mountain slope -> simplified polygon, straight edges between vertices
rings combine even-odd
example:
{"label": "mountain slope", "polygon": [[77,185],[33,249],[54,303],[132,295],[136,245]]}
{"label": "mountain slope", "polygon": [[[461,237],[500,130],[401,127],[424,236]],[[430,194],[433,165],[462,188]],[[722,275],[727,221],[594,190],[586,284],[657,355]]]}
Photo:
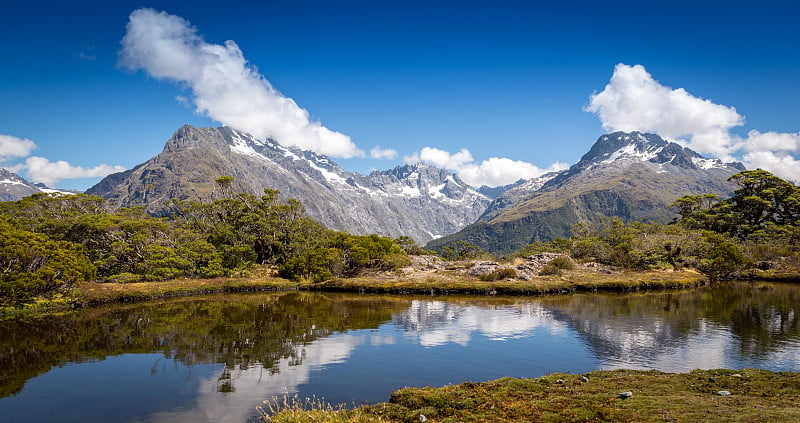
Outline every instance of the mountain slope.
{"label": "mountain slope", "polygon": [[656,134],[618,132],[601,136],[579,162],[562,172],[545,175],[508,191],[495,199],[476,223],[455,234],[429,243],[428,248],[438,248],[461,239],[495,253],[508,253],[537,240],[545,241],[569,235],[571,227],[578,223],[597,222],[606,217],[619,217],[625,220],[647,220],[667,222],[675,215],[667,206],[682,195],[712,193],[724,198],[733,193],[734,185],[726,180],[729,176],[744,169],[740,164],[726,164],[717,159],[708,159],[689,149],[662,139]]}
{"label": "mountain slope", "polygon": [[172,199],[210,201],[218,194],[215,179],[221,176],[235,177],[231,187],[235,191],[262,194],[265,188],[278,189],[284,198],[296,198],[304,204],[310,216],[330,228],[358,234],[376,233],[393,236],[407,235],[422,243],[437,237],[453,233],[473,222],[483,213],[490,200],[470,187],[450,172],[421,164],[401,166],[391,170],[362,175],[345,171],[327,157],[308,151],[284,147],[270,140],[262,141],[227,127],[213,128],[197,128],[187,125],[175,132],[160,154],[128,171],[110,175],[88,190],[89,194],[100,195],[116,206],[145,206],[150,213],[163,213],[169,210]]}
{"label": "mountain slope", "polygon": [[15,201],[27,196],[29,196],[36,193],[43,192],[33,184],[12,172],[2,168],[0,168],[0,201]]}

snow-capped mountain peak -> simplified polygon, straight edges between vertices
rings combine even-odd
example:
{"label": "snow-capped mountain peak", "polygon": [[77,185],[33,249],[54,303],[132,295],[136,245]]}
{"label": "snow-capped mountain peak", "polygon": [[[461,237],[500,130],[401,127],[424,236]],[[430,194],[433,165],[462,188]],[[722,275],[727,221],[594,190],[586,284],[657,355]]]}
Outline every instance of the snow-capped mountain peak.
{"label": "snow-capped mountain peak", "polygon": [[346,171],[327,156],[295,147],[284,146],[272,139],[259,139],[229,127],[211,128],[196,128],[185,125],[176,132],[159,155],[129,171],[109,176],[86,192],[100,195],[122,206],[145,205],[151,212],[160,213],[172,199],[214,199],[214,180],[220,176],[234,176],[232,190],[260,195],[265,188],[276,189],[286,198],[296,198],[304,204],[309,215],[330,228],[358,234],[375,233],[394,236],[407,235],[421,242],[457,231],[476,220],[486,207],[490,200],[467,185],[451,172],[426,165],[408,165],[366,175]]}

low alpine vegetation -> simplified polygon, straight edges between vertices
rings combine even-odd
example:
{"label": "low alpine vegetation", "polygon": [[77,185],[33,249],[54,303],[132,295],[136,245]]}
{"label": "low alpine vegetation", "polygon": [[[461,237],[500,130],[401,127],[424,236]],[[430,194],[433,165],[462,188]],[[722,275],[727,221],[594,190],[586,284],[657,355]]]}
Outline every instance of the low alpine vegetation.
{"label": "low alpine vegetation", "polygon": [[277,191],[267,189],[262,197],[229,191],[230,177],[217,179],[220,190],[216,200],[205,202],[174,202],[171,215],[161,217],[150,216],[141,208],[125,208],[114,210],[101,197],[84,195],[56,196],[39,194],[14,202],[0,203],[0,273],[1,306],[21,306],[39,296],[49,296],[62,293],[81,281],[90,280],[121,282],[157,281],[180,278],[210,278],[224,276],[246,275],[253,265],[266,266],[284,278],[319,281],[337,277],[354,276],[367,269],[387,270],[410,265],[406,250],[420,249],[409,239],[395,240],[377,235],[359,236],[329,230],[306,216],[304,207],[296,200],[280,201]]}

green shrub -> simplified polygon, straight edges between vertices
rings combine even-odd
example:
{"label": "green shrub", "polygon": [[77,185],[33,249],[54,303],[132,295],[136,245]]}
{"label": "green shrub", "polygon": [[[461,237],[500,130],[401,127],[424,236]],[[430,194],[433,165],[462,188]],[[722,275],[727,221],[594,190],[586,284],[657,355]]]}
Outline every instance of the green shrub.
{"label": "green shrub", "polygon": [[708,232],[706,235],[707,249],[697,269],[707,275],[713,280],[723,279],[731,276],[745,269],[750,262],[742,252],[738,245],[726,239],[718,233]]}
{"label": "green shrub", "polygon": [[381,270],[392,270],[405,267],[411,266],[412,262],[410,258],[407,255],[399,253],[391,253],[384,256],[380,261],[380,266]]}
{"label": "green shrub", "polygon": [[554,258],[547,263],[552,265],[559,269],[566,270],[570,270],[574,269],[575,265],[569,257],[565,256],[559,256]]}
{"label": "green shrub", "polygon": [[141,282],[144,278],[144,276],[125,272],[127,273],[122,273],[112,276],[106,280],[109,282],[118,283],[130,283]]}
{"label": "green shrub", "polygon": [[0,306],[21,306],[34,300],[35,297],[49,295],[71,288],[75,283],[94,277],[95,268],[85,255],[81,246],[67,241],[53,241],[46,235],[22,230],[6,219],[0,217]]}
{"label": "green shrub", "polygon": [[488,274],[482,275],[478,278],[483,281],[493,281],[509,279],[514,279],[517,277],[517,273],[515,269],[511,268],[500,268]]}
{"label": "green shrub", "polygon": [[539,273],[539,275],[560,275],[563,271],[556,266],[550,263],[546,263],[542,268]]}

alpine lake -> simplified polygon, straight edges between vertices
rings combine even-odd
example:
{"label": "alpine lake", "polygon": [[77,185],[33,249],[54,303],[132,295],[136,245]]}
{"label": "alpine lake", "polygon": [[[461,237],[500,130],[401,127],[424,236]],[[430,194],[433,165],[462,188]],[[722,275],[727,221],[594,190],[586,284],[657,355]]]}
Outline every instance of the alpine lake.
{"label": "alpine lake", "polygon": [[273,293],[224,294],[90,308],[0,321],[0,420],[7,422],[242,422],[257,421],[263,402],[286,395],[322,399],[330,403],[352,406],[387,401],[391,392],[405,386],[438,386],[505,377],[536,377],[555,372],[581,373],[597,369],[655,369],[667,372],[722,368],[762,368],[775,371],[800,371],[800,285],[758,282],[725,282],[691,290],[619,294],[580,294],[534,297],[401,296],[294,291]]}

